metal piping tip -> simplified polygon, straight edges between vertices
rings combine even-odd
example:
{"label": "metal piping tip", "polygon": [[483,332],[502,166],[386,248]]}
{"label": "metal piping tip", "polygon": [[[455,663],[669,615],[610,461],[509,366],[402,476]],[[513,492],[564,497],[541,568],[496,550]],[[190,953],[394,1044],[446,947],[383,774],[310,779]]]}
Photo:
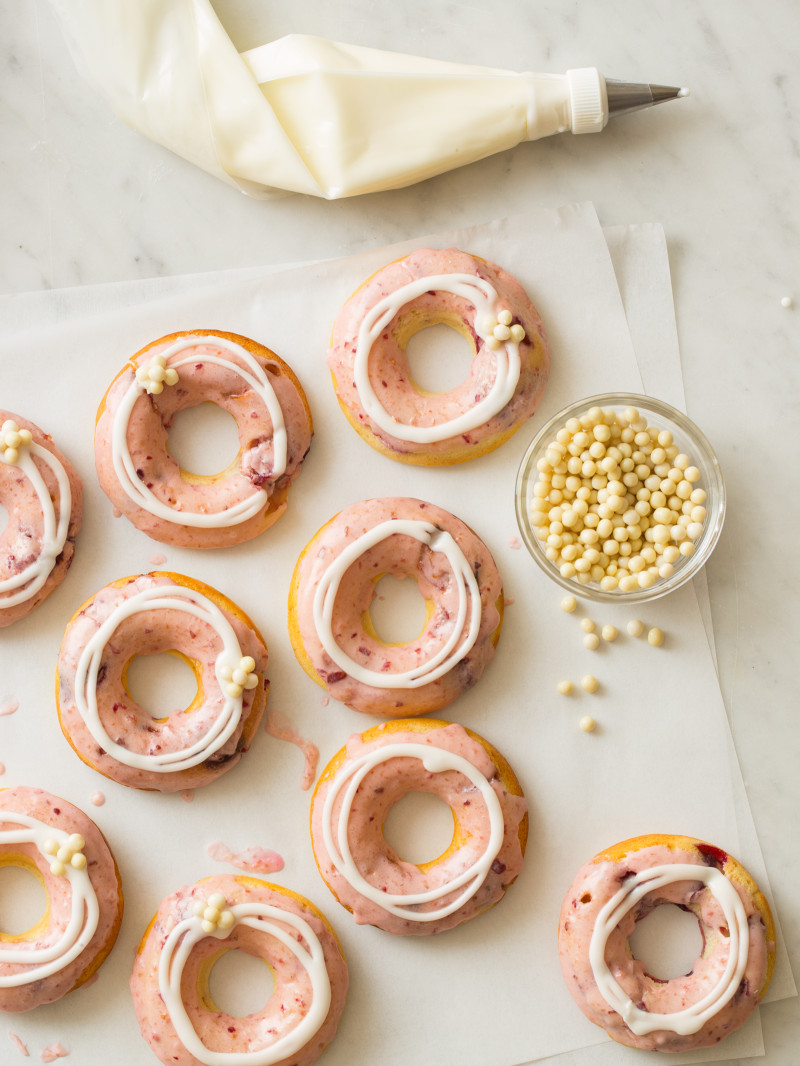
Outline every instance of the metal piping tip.
{"label": "metal piping tip", "polygon": [[618,115],[650,107],[669,100],[685,97],[689,95],[689,89],[685,88],[650,84],[646,83],[631,83],[606,79],[606,84],[609,116]]}

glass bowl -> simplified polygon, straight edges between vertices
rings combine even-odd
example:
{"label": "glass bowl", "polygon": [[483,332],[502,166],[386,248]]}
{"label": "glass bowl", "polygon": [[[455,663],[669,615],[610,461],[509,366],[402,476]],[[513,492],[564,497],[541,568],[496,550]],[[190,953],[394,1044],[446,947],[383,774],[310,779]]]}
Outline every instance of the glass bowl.
{"label": "glass bowl", "polygon": [[[725,510],[725,488],[719,463],[705,435],[683,414],[666,403],[643,395],[617,393],[592,396],[574,403],[560,411],[539,432],[524,454],[516,480],[516,515],[522,538],[532,557],[552,580],[574,595],[605,603],[637,604],[659,598],[687,583],[704,566],[720,536]],[[667,453],[662,464],[644,457],[649,443],[613,439],[597,442],[591,420],[601,421],[615,433],[612,423],[629,422],[629,409],[635,409],[648,426],[632,429],[634,434],[655,430],[663,436],[651,444],[657,461],[659,448]],[[601,455],[596,443],[622,450],[622,459],[634,459],[634,470],[604,471],[600,465],[607,460],[622,463],[615,453]],[[619,486],[612,490],[610,502],[603,494],[603,477],[608,472],[614,481],[636,476],[639,480],[625,487],[628,501],[623,508]],[[656,508],[663,505],[657,495],[648,514],[646,493],[662,493],[665,510],[656,515]],[[550,528],[559,507],[566,512],[568,524]],[[674,471],[683,465],[689,478],[670,477],[664,473],[664,464]],[[571,559],[563,559],[564,544],[557,545],[566,532],[576,551],[566,550]],[[599,522],[603,516],[614,525],[614,532],[606,538]],[[578,480],[584,501],[571,511]],[[675,484],[675,493],[655,485],[654,478]],[[553,464],[559,461],[559,447],[564,454],[553,486]],[[625,587],[610,581],[598,582],[603,570],[609,578],[616,577]],[[650,488],[645,491],[644,467],[650,465]],[[688,513],[681,523],[681,516],[696,507],[705,508],[705,515]],[[583,575],[573,567],[586,551],[587,559],[579,562]],[[612,538],[618,546],[606,552],[605,547]],[[696,500],[685,499],[688,484]],[[705,491],[705,500],[697,499],[697,488]],[[639,555],[631,572],[626,563]],[[620,525],[634,533],[632,537],[618,530]],[[628,456],[620,443],[629,444],[632,454]],[[602,509],[596,520],[588,515]],[[562,487],[559,476],[570,482]],[[683,523],[684,535],[675,529]],[[599,535],[593,543],[591,529]],[[579,513],[588,504],[586,517]],[[607,413],[600,420],[597,411]],[[665,530],[671,534],[664,542]]]}

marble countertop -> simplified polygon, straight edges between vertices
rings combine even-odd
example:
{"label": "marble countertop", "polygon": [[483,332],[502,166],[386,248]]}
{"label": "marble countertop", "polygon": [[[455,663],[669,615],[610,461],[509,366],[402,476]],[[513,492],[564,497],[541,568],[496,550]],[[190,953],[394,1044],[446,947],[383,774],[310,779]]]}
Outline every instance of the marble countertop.
{"label": "marble countertop", "polygon": [[[800,730],[796,720],[798,568],[789,533],[800,526],[800,505],[793,487],[800,394],[800,363],[795,355],[800,325],[800,125],[795,104],[800,97],[800,12],[794,0],[771,0],[756,6],[744,0],[672,0],[668,3],[499,0],[492,5],[428,3],[412,0],[391,6],[364,0],[296,0],[291,6],[222,0],[214,5],[240,51],[294,31],[420,55],[516,70],[551,71],[594,65],[611,77],[690,86],[690,98],[615,120],[600,137],[562,135],[514,149],[405,190],[333,202],[292,195],[269,201],[251,200],[128,129],[80,78],[63,43],[59,26],[46,0],[0,0],[2,166],[0,292],[10,294],[339,256],[423,234],[575,201],[593,200],[603,225],[658,221],[664,225],[669,251],[688,412],[713,442],[726,474],[729,496],[727,526],[707,568],[720,682],[791,959],[800,964],[800,918],[795,890],[800,874],[797,821],[800,804]],[[800,1013],[793,999],[763,1009],[767,1066],[795,1063],[800,1045]],[[709,750],[709,764],[724,755]]]}

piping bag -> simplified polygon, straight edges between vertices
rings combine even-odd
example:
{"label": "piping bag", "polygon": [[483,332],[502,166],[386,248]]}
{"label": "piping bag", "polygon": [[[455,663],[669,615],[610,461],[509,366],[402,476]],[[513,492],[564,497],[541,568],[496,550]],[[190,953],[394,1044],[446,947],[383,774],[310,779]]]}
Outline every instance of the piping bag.
{"label": "piping bag", "polygon": [[522,73],[439,61],[333,42],[307,35],[291,35],[239,54],[208,0],[51,0],[79,69],[126,124],[250,196],[267,197],[285,190],[332,199],[403,187],[537,138],[568,131],[578,134],[603,130],[609,116],[685,95],[685,89],[608,81],[594,68],[582,68],[563,75]]}

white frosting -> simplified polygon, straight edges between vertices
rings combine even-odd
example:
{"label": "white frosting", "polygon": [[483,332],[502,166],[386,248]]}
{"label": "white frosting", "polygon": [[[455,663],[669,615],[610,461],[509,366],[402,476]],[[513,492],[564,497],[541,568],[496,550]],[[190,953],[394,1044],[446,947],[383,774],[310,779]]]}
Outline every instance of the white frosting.
{"label": "white frosting", "polygon": [[[121,400],[113,421],[111,439],[114,470],[124,491],[133,502],[156,517],[180,525],[201,528],[221,528],[240,524],[256,516],[268,501],[268,492],[255,486],[252,494],[223,511],[211,513],[179,511],[161,501],[138,477],[130,452],[127,438],[129,422],[134,406],[146,388],[135,378]],[[200,362],[215,364],[236,372],[263,401],[272,422],[274,455],[273,478],[281,476],[286,470],[288,446],[284,417],[280,404],[266,373],[258,361],[244,348],[222,337],[210,336],[181,338],[163,352],[170,368],[174,370]],[[202,343],[228,350],[245,364],[244,368],[235,361],[210,354],[196,355],[181,359],[172,359],[181,351],[197,348]]]}
{"label": "white frosting", "polygon": [[[639,1037],[659,1030],[669,1030],[684,1036],[696,1033],[729,1002],[739,986],[747,966],[749,945],[749,930],[746,912],[736,889],[725,875],[717,868],[685,864],[665,864],[642,871],[627,879],[618,892],[606,903],[597,916],[589,948],[590,962],[599,991],[608,1004],[619,1013],[630,1030]],[[680,1011],[662,1014],[643,1011],[637,1007],[622,989],[612,975],[604,957],[607,939],[626,914],[647,894],[679,881],[699,881],[705,884],[720,904],[729,929],[729,953],[724,971],[717,984],[701,999]]]}
{"label": "white frosting", "polygon": [[[357,681],[379,688],[416,688],[434,681],[445,674],[467,655],[475,643],[480,629],[481,615],[480,590],[471,566],[453,537],[431,523],[413,519],[392,519],[379,524],[349,544],[329,565],[322,576],[314,595],[313,614],[316,631],[324,650],[338,666]],[[429,547],[431,551],[442,552],[448,560],[457,584],[459,599],[458,608],[448,639],[434,656],[426,662],[404,672],[386,673],[372,670],[356,662],[337,644],[332,631],[332,618],[337,592],[346,572],[366,551],[395,534],[410,536]],[[460,638],[469,613],[469,627],[464,639]]]}
{"label": "white frosting", "polygon": [[[57,940],[43,947],[30,947],[9,946],[0,942],[0,964],[23,964],[26,970],[0,976],[0,988],[20,987],[49,977],[63,969],[83,952],[93,937],[99,922],[99,904],[86,867],[78,868],[68,865],[63,875],[71,889],[71,911],[69,921]],[[45,845],[53,839],[61,846],[67,846],[71,834],[19,812],[0,810],[0,822],[12,823],[24,827],[19,829],[0,829],[0,845],[34,844],[49,864],[51,860]]]}
{"label": "white frosting", "polygon": [[[72,506],[72,495],[68,476],[62,464],[52,453],[35,443],[31,443],[20,453],[15,465],[30,481],[35,491],[41,507],[43,525],[41,550],[37,558],[21,572],[0,582],[0,609],[15,606],[33,597],[46,582],[67,540]],[[34,460],[34,456],[49,465],[55,477],[57,485],[57,511],[47,486]]]}
{"label": "white frosting", "polygon": [[[178,585],[157,585],[137,593],[118,604],[87,643],[82,651],[76,667],[75,688],[76,706],[93,738],[111,757],[128,766],[153,772],[166,773],[188,769],[203,762],[228,741],[240,722],[243,704],[241,691],[238,696],[231,695],[222,674],[232,665],[237,667],[242,658],[241,648],[233,627],[217,606],[200,592]],[[215,675],[223,703],[221,711],[203,736],[190,746],[174,751],[140,754],[117,743],[110,737],[101,720],[97,700],[97,677],[105,647],[122,621],[139,613],[154,610],[178,610],[201,619],[213,627],[222,641],[223,648],[216,660]]]}
{"label": "white frosting", "polygon": [[[502,845],[504,836],[504,816],[499,800],[488,779],[464,757],[441,748],[412,743],[400,743],[381,746],[345,764],[330,785],[323,809],[322,829],[326,849],[337,870],[357,892],[393,915],[417,922],[432,922],[452,914],[473,897],[483,883]],[[349,845],[349,819],[355,794],[364,778],[373,768],[383,762],[400,757],[416,758],[431,774],[455,770],[467,777],[481,792],[489,818],[490,833],[485,852],[448,883],[424,892],[403,894],[394,894],[381,891],[364,878],[357,867]],[[416,909],[419,905],[438,900],[462,888],[456,898],[443,906],[423,912]],[[343,789],[343,797],[336,827],[332,825],[334,805]]]}
{"label": "white frosting", "polygon": [[487,395],[455,418],[426,428],[399,422],[384,408],[372,387],[369,377],[369,360],[372,347],[381,333],[407,303],[430,291],[444,291],[464,298],[472,303],[475,309],[473,327],[483,343],[494,337],[492,330],[486,330],[485,323],[493,318],[497,307],[498,293],[490,283],[474,275],[455,273],[418,278],[378,301],[366,315],[360,327],[354,361],[354,381],[362,406],[373,422],[386,432],[401,440],[422,444],[434,443],[474,430],[498,414],[512,400],[520,375],[519,342],[510,337],[494,350],[496,369],[495,378]]}
{"label": "white frosting", "polygon": [[[246,902],[230,907],[235,925],[224,930],[218,926],[210,934],[204,930],[202,917],[196,915],[179,922],[168,935],[161,951],[158,972],[159,990],[178,1037],[190,1054],[205,1066],[271,1066],[293,1055],[314,1037],[326,1019],[331,1001],[330,982],[321,943],[311,927],[303,918],[274,906],[257,902]],[[307,1012],[293,1029],[266,1047],[248,1052],[219,1052],[208,1049],[199,1038],[188,1016],[181,993],[182,974],[191,952],[197,943],[210,935],[222,940],[226,939],[237,925],[245,925],[279,941],[305,968],[311,981],[312,1001]],[[297,934],[285,930],[288,924]],[[296,934],[305,941],[305,947]]]}

